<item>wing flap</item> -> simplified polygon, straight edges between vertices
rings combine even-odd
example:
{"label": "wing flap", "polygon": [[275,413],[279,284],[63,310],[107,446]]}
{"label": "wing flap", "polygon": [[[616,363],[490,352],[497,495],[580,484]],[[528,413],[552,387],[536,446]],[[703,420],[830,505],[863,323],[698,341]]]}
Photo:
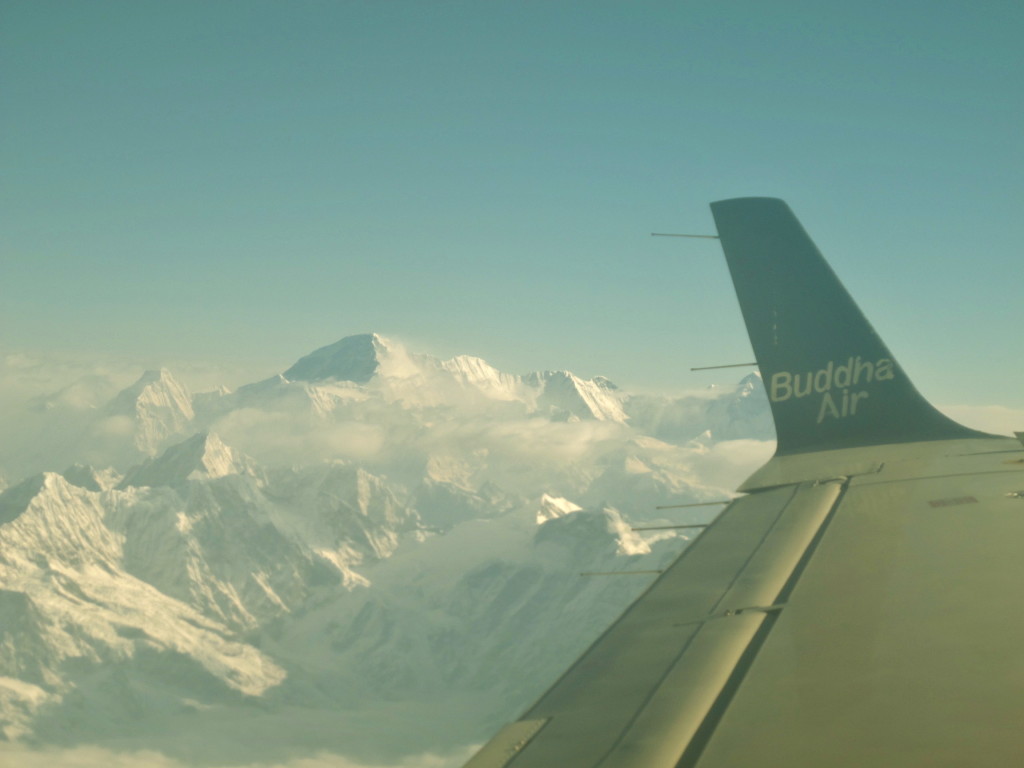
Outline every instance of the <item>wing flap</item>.
{"label": "wing flap", "polygon": [[712,709],[762,624],[775,612],[770,608],[785,588],[842,491],[839,481],[766,491],[734,501],[715,522],[524,716],[522,720],[547,723],[514,757],[513,768],[594,768],[599,765],[673,767]]}
{"label": "wing flap", "polygon": [[763,624],[777,612],[765,608],[778,605],[787,585],[840,495],[842,487],[838,481],[800,487],[763,541],[721,600],[715,613],[704,619],[691,645],[674,665],[602,764],[625,768],[674,767],[710,715],[732,676],[743,671],[741,661]]}

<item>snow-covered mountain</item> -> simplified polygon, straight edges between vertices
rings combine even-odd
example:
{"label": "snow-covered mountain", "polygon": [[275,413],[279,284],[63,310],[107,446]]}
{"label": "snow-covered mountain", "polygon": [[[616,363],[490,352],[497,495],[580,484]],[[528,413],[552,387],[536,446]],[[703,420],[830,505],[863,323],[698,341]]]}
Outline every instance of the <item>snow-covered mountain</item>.
{"label": "snow-covered mountain", "polygon": [[535,372],[520,376],[501,372],[479,358],[463,355],[447,360],[409,352],[400,344],[373,333],[348,337],[305,356],[280,375],[239,389],[229,407],[265,405],[274,401],[306,401],[311,411],[323,414],[350,402],[371,398],[408,407],[453,406],[462,409],[489,405],[516,403],[527,412],[563,420],[581,418],[625,422],[627,418],[614,385],[604,379],[584,380],[566,371]]}
{"label": "snow-covered mountain", "polygon": [[759,373],[751,373],[742,379],[736,387],[727,391],[714,390],[682,397],[635,396],[625,399],[625,409],[631,424],[644,433],[671,442],[687,441],[707,431],[714,440],[750,439],[773,440],[775,435],[766,393]]}
{"label": "snow-covered mountain", "polygon": [[109,417],[126,417],[132,428],[134,445],[143,454],[152,455],[165,444],[167,438],[185,433],[194,417],[191,394],[166,369],[146,371],[134,384],[118,393],[104,409]]}
{"label": "snow-covered mountain", "polygon": [[[127,538],[109,519],[116,501],[105,494],[74,486],[53,472],[28,479],[0,495],[0,596],[6,614],[0,651],[5,707],[3,733],[9,739],[35,731],[36,718],[67,717],[69,711],[95,706],[88,691],[95,686],[108,699],[104,678],[122,678],[122,690],[174,687],[204,691],[212,699],[259,695],[282,681],[284,672],[254,646],[240,642],[229,627],[131,573]],[[121,716],[133,706],[130,696],[106,715]],[[146,706],[165,706],[167,693],[147,697]],[[167,563],[170,552],[160,556]],[[117,702],[103,701],[110,708]]]}
{"label": "snow-covered mountain", "polygon": [[649,583],[645,577],[583,576],[579,574],[659,569],[687,545],[677,530],[633,531],[635,522],[704,520],[707,510],[659,518],[658,504],[719,499],[769,453],[767,403],[758,377],[748,377],[735,390],[674,399],[630,395],[600,377],[588,381],[566,371],[509,375],[470,355],[443,360],[410,352],[396,342],[366,333],[314,351],[280,374],[246,386],[192,395],[167,370],[149,371],[122,391],[93,380],[26,402],[26,420],[59,412],[71,431],[37,434],[37,471],[0,493],[0,727],[5,738],[27,744],[99,744],[114,749],[153,749],[192,765],[241,765],[328,752],[377,763],[428,749],[446,751],[481,739],[527,704]]}
{"label": "snow-covered mountain", "polygon": [[349,381],[359,384],[365,384],[375,377],[397,379],[413,377],[420,373],[419,368],[402,347],[375,334],[362,334],[344,338],[335,343],[317,350],[303,357],[282,374],[289,381]]}

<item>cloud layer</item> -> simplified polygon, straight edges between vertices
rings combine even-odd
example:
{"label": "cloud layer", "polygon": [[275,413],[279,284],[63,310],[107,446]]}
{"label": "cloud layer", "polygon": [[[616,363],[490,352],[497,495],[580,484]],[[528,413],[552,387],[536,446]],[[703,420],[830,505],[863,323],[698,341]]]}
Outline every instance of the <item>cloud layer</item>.
{"label": "cloud layer", "polygon": [[[196,768],[195,764],[187,764],[150,750],[119,752],[95,746],[83,746],[71,748],[36,748],[15,744],[0,744],[0,765],[22,768]],[[478,747],[471,746],[445,756],[427,753],[406,758],[396,763],[369,763],[357,761],[336,754],[320,753],[310,757],[301,757],[284,762],[262,763],[236,763],[211,765],[206,768],[455,768],[462,765]]]}

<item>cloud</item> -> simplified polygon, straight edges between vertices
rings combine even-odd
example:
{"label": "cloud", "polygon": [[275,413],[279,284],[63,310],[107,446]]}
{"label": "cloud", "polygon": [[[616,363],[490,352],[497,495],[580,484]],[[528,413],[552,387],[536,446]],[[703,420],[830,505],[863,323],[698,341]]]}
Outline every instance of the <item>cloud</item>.
{"label": "cloud", "polygon": [[144,751],[125,753],[116,753],[99,747],[87,746],[68,749],[48,748],[35,749],[15,744],[1,744],[0,749],[0,764],[14,766],[21,768],[185,768],[182,764],[156,752]]}
{"label": "cloud", "polygon": [[940,410],[951,418],[967,426],[984,431],[1004,435],[1011,435],[1016,431],[1024,431],[1024,410],[1014,409],[996,405],[978,406],[962,405],[944,406]]}
{"label": "cloud", "polygon": [[[196,768],[192,765],[184,763],[155,751],[147,750],[118,752],[97,746],[82,746],[70,748],[34,748],[17,744],[0,744],[0,765],[21,768]],[[261,763],[223,763],[210,768],[455,768],[462,765],[476,750],[477,746],[463,748],[447,755],[428,753],[406,757],[397,762],[369,763],[353,760],[338,754],[322,753],[307,757],[294,758],[285,762]]]}
{"label": "cloud", "polygon": [[449,435],[452,440],[463,445],[475,444],[492,452],[497,452],[513,460],[572,462],[582,460],[611,441],[622,441],[629,433],[629,429],[615,422],[589,420],[572,422],[553,422],[540,418],[528,418],[523,420],[492,422],[482,421],[460,426]]}
{"label": "cloud", "polygon": [[697,475],[704,484],[728,490],[734,489],[755,471],[770,459],[774,452],[776,444],[774,440],[738,439],[718,442],[709,446],[707,450],[693,456],[692,463]]}
{"label": "cloud", "polygon": [[[0,352],[0,460],[0,487],[41,471],[61,471],[74,462],[89,462],[101,466],[116,465],[125,458],[122,443],[131,444],[132,423],[124,417],[102,419],[102,408],[122,389],[137,381],[146,369],[160,367],[160,361],[145,362],[66,355],[60,357],[26,351]],[[250,372],[225,366],[194,364],[175,364],[169,361],[166,366],[194,392],[213,388],[219,383],[231,384],[253,379]],[[140,458],[132,453],[133,462]]]}
{"label": "cloud", "polygon": [[377,458],[384,445],[386,425],[361,421],[328,421],[298,410],[290,411],[267,411],[251,408],[244,408],[232,412],[214,424],[213,428],[227,444],[236,447],[264,463],[278,465],[317,462],[326,459],[343,459],[367,461]]}

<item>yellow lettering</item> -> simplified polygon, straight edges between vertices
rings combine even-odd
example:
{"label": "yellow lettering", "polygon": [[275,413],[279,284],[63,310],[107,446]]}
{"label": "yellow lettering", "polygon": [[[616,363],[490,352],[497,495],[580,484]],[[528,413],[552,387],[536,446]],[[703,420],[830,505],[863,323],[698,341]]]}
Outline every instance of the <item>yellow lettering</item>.
{"label": "yellow lettering", "polygon": [[839,418],[840,414],[830,393],[826,392],[823,396],[817,419],[817,423],[821,424],[827,414],[833,418]]}
{"label": "yellow lettering", "polygon": [[774,402],[784,401],[788,399],[792,396],[792,375],[788,372],[779,372],[772,375],[770,386],[770,399]]}
{"label": "yellow lettering", "polygon": [[835,370],[834,381],[835,386],[840,387],[848,387],[851,382],[851,378],[854,365],[854,360],[851,356],[845,365],[838,366]]}
{"label": "yellow lettering", "polygon": [[860,383],[862,372],[865,377],[865,383],[871,382],[873,380],[874,370],[874,364],[869,361],[862,361],[858,356],[856,359],[856,365],[853,377],[853,384]]}
{"label": "yellow lettering", "polygon": [[850,405],[850,416],[856,413],[858,402],[862,399],[869,397],[869,392],[865,391],[861,391],[853,394]]}
{"label": "yellow lettering", "polygon": [[885,380],[890,380],[894,379],[894,368],[892,359],[881,359],[876,363],[875,378],[880,381]]}
{"label": "yellow lettering", "polygon": [[814,388],[817,393],[822,393],[830,389],[832,385],[832,375],[834,363],[830,360],[826,367],[818,371],[814,377]]}
{"label": "yellow lettering", "polygon": [[811,393],[813,384],[812,379],[812,373],[809,372],[804,374],[803,381],[804,386],[801,386],[801,375],[797,374],[794,376],[793,393],[798,399]]}

